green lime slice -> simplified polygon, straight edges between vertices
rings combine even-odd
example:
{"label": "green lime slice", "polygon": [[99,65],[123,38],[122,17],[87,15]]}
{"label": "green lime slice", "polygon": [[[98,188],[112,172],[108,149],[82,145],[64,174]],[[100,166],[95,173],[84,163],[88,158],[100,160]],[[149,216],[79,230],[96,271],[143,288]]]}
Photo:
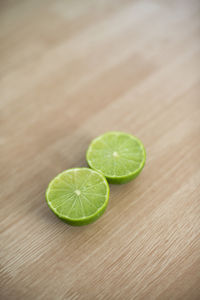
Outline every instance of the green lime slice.
{"label": "green lime slice", "polygon": [[141,141],[137,138],[129,134],[121,132],[108,132],[98,137],[92,141],[87,151],[86,158],[89,166],[93,169],[101,172],[107,179],[109,183],[119,184],[128,182],[136,177],[140,173],[144,166],[146,157],[145,150],[143,145]]}
{"label": "green lime slice", "polygon": [[109,186],[104,176],[100,173],[95,171],[88,168],[73,168],[65,171],[56,176],[50,183],[47,189],[46,194],[46,200],[48,205],[53,212],[61,219],[68,223],[68,224],[77,226],[84,225],[91,223],[97,219],[102,215],[106,208],[108,203],[109,195]]}

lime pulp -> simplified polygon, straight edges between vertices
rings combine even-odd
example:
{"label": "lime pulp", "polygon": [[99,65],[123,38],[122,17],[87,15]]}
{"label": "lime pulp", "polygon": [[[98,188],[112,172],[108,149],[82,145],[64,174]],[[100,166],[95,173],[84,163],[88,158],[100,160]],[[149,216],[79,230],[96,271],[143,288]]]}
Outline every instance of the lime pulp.
{"label": "lime pulp", "polygon": [[141,141],[133,135],[121,132],[108,132],[94,139],[89,146],[86,156],[87,161],[89,166],[93,169],[100,172],[107,178],[108,182],[118,184],[127,182],[137,177],[143,168],[145,163],[146,158],[146,154],[145,149]]}
{"label": "lime pulp", "polygon": [[77,226],[84,225],[88,224],[93,222],[101,216],[105,210],[107,206],[109,197],[109,187],[107,181],[104,176],[100,173],[88,168],[73,168],[65,171],[56,176],[50,183],[47,189],[46,194],[46,200],[48,205],[53,212],[61,219],[69,224]]}

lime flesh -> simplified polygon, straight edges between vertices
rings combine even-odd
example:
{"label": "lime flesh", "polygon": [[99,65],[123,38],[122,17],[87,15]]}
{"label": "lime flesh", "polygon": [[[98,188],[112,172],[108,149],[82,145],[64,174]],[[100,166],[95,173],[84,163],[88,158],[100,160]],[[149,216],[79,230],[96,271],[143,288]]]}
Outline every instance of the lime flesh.
{"label": "lime flesh", "polygon": [[107,181],[104,176],[100,173],[95,171],[88,168],[73,168],[65,171],[56,176],[50,183],[46,191],[46,200],[48,205],[53,212],[61,219],[71,225],[79,226],[88,224],[93,222],[101,216],[105,210],[107,206],[109,197],[109,187]]}
{"label": "lime flesh", "polygon": [[141,141],[137,138],[130,134],[125,133],[121,132],[108,132],[98,137],[92,141],[88,149],[86,156],[87,161],[89,166],[93,169],[102,173],[107,179],[109,183],[119,184],[128,182],[138,176],[144,166],[146,158],[146,155],[144,147]]}

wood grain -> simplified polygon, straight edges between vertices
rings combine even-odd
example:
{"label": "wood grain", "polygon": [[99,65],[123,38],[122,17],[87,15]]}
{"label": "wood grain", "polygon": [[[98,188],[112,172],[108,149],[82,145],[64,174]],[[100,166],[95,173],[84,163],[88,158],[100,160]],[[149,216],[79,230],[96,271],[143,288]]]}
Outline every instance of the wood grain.
{"label": "wood grain", "polygon": [[[200,1],[107,0],[95,1],[33,0],[7,1],[0,1],[0,122],[0,142],[1,216],[0,299],[90,300],[113,299],[168,299],[195,300],[200,299]],[[49,181],[58,173],[70,167],[86,166],[85,152],[91,139],[108,130],[120,130],[134,134],[144,142],[147,152],[147,163],[141,175],[131,183],[119,186],[111,186],[111,194],[108,209],[96,223],[80,228],[73,228],[61,222],[51,213],[46,204],[44,194]]]}

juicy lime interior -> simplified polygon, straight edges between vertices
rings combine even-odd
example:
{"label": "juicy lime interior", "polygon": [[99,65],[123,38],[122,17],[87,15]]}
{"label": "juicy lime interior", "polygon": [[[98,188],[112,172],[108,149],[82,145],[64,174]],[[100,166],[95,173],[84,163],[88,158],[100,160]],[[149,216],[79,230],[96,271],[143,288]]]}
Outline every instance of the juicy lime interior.
{"label": "juicy lime interior", "polygon": [[144,166],[145,160],[145,152],[143,144],[135,137],[129,134],[118,132],[109,132],[93,140],[89,147],[87,154],[87,160],[91,168],[101,171],[106,177],[123,177],[138,171]]}
{"label": "juicy lime interior", "polygon": [[108,184],[106,180],[102,175],[95,171],[88,168],[77,168],[75,169],[70,169],[63,172],[53,179],[50,183],[47,190],[46,194],[47,202],[49,206],[58,216],[67,220],[68,218],[73,220],[86,219],[96,214],[107,205],[108,200],[109,190]]}

